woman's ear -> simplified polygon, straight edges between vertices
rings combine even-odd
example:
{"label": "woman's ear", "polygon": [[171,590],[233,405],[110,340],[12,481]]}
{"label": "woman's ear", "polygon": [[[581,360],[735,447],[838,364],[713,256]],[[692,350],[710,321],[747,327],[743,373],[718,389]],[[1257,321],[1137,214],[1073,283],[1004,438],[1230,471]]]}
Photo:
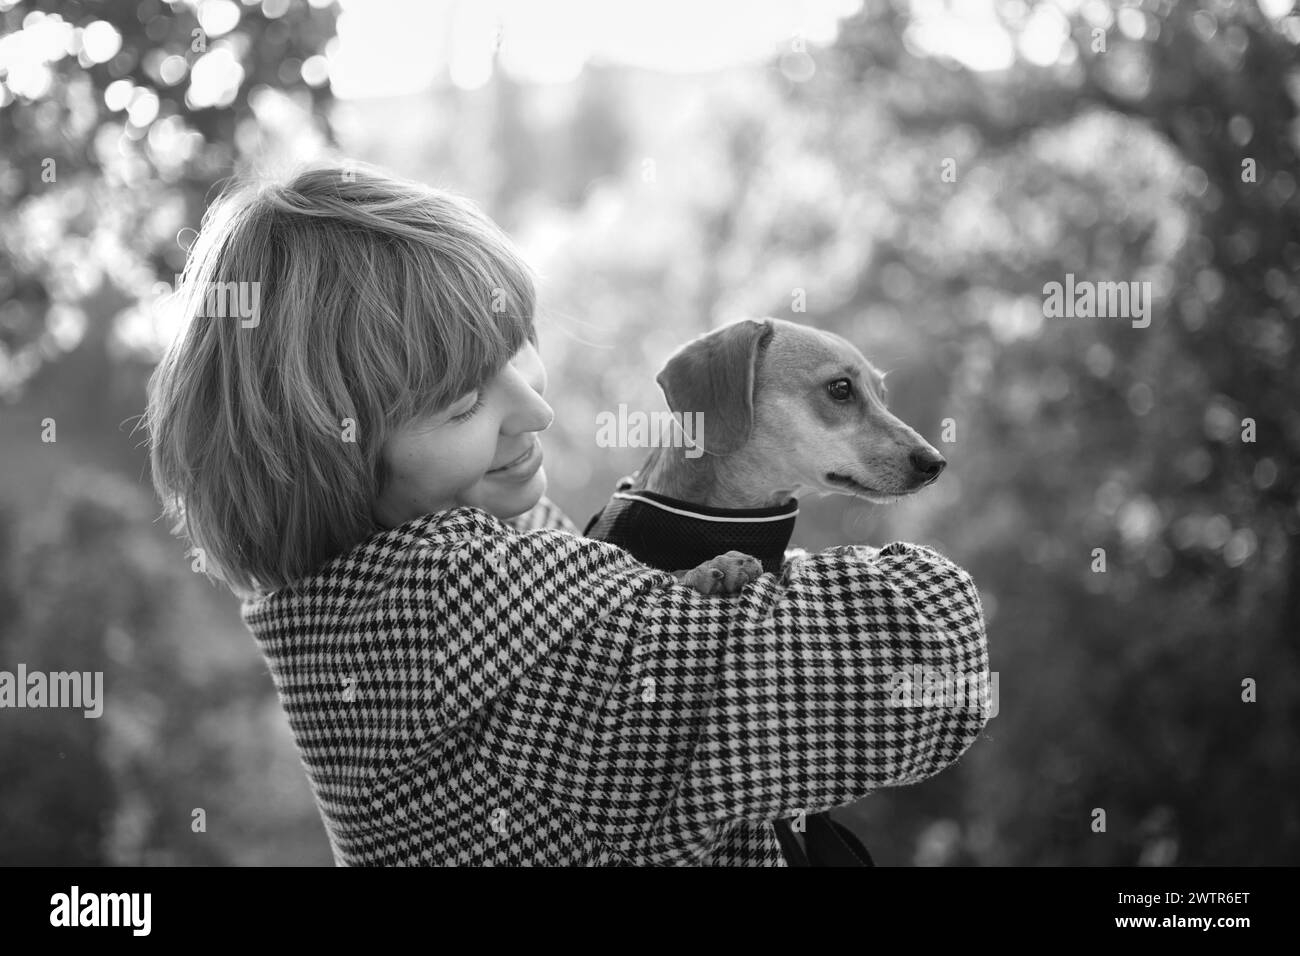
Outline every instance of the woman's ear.
{"label": "woman's ear", "polygon": [[753,394],[759,353],[774,332],[772,321],[746,319],[722,327],[690,341],[671,356],[657,377],[671,410],[682,415],[701,413],[703,417],[704,450],[709,454],[726,455],[738,450],[748,439],[753,423]]}

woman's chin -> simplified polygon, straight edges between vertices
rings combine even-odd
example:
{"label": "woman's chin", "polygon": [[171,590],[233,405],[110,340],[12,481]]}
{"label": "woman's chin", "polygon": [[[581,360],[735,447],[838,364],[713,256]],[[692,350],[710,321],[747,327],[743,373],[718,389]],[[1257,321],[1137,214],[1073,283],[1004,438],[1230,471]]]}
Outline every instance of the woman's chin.
{"label": "woman's chin", "polygon": [[539,467],[534,474],[525,481],[515,484],[501,483],[500,487],[494,489],[492,513],[498,517],[511,518],[526,513],[538,504],[547,489],[547,480],[543,466]]}

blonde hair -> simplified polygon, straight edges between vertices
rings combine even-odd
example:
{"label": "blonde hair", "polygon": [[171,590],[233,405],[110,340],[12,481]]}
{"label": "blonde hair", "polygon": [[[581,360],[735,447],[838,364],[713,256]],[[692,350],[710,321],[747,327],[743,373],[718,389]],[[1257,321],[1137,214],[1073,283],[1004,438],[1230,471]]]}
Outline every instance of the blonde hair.
{"label": "blonde hair", "polygon": [[[202,550],[208,573],[244,595],[284,587],[379,530],[370,508],[387,479],[380,451],[393,428],[448,406],[495,375],[528,340],[534,342],[535,277],[503,232],[470,201],[352,163],[309,168],[279,183],[246,182],[227,191],[205,214],[177,295],[187,324],[150,378],[144,424],[149,434],[153,483],[177,533]],[[214,308],[212,290],[236,291],[256,314]]]}

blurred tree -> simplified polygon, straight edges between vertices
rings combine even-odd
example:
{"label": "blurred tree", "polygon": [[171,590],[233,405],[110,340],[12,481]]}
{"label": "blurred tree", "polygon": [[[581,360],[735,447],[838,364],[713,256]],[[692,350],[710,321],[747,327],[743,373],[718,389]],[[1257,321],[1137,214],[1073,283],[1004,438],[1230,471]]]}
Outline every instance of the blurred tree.
{"label": "blurred tree", "polygon": [[[33,399],[82,394],[111,375],[112,321],[126,305],[146,297],[155,280],[169,281],[183,268],[185,251],[176,241],[181,228],[197,226],[215,185],[258,145],[257,98],[277,89],[320,118],[331,97],[322,52],[334,31],[336,11],[332,3],[180,4],[133,0],[93,3],[63,0],[8,0],[0,5],[0,34],[13,40],[14,60],[0,81],[0,301],[0,390],[14,390],[65,350],[84,352],[74,368],[29,383]],[[93,299],[101,293],[115,308],[94,307]],[[320,133],[333,136],[322,119]]]}
{"label": "blurred tree", "polygon": [[[939,356],[924,379],[959,428],[953,491],[929,518],[992,597],[994,668],[1001,670],[1002,714],[957,774],[870,802],[877,821],[964,805],[968,817],[946,859],[1000,863],[1293,863],[1300,847],[1299,773],[1292,758],[1300,722],[1300,557],[1295,464],[1300,458],[1300,370],[1292,330],[1300,312],[1300,212],[1293,131],[1300,31],[1271,21],[1250,3],[1086,4],[1062,29],[1062,50],[1050,67],[1019,60],[1004,74],[977,74],[950,60],[920,53],[903,5],[870,2],[844,28],[817,81],[791,90],[792,101],[815,113],[808,148],[832,154],[850,183],[877,139],[848,146],[842,132],[878,122],[881,103],[906,144],[890,148],[894,205],[884,243],[825,322],[887,342],[913,320]],[[1151,280],[1156,299],[1150,329],[1115,321],[1043,318],[1043,286],[1069,272],[1084,280]],[[1053,5],[999,4],[1012,42],[1060,17]],[[1260,704],[1241,703],[1245,678],[1261,680]],[[1109,810],[1107,835],[1088,828],[1093,807]],[[1109,555],[1105,575],[1091,571],[1094,547]],[[1255,442],[1242,441],[1245,418],[1255,420]],[[944,160],[956,161],[956,181],[941,178]]]}
{"label": "blurred tree", "polygon": [[581,205],[591,185],[598,180],[617,175],[628,159],[629,137],[624,114],[626,95],[620,84],[620,71],[610,66],[589,64],[579,77],[577,99],[572,120],[567,126],[567,135],[564,139],[565,150],[557,159],[559,164],[555,175],[558,198],[569,205]]}
{"label": "blurred tree", "polygon": [[[150,495],[128,482],[99,470],[80,470],[64,478],[49,505],[18,529],[9,520],[0,525],[0,568],[21,600],[8,599],[14,612],[0,619],[0,659],[8,670],[23,662],[29,671],[103,673],[102,716],[87,719],[80,710],[6,710],[0,743],[0,765],[21,770],[0,775],[0,862],[7,864],[216,865],[238,862],[271,836],[315,847],[300,849],[296,859],[329,861],[319,822],[310,813],[308,834],[294,832],[304,823],[297,810],[310,807],[299,765],[274,768],[271,745],[282,722],[261,661],[251,654],[228,659],[224,648],[198,643],[221,632],[208,621],[208,603],[195,592],[212,589],[190,566],[158,547],[150,523],[154,508]],[[285,778],[302,782],[290,790],[305,799],[285,809],[274,790]],[[202,809],[205,827],[194,828],[195,809]]]}
{"label": "blurred tree", "polygon": [[507,231],[512,230],[518,222],[518,205],[523,199],[536,193],[541,183],[542,171],[539,164],[541,148],[527,105],[528,92],[507,71],[494,67],[490,85],[493,95],[493,125],[488,154],[498,173],[494,194],[490,203],[494,218]]}

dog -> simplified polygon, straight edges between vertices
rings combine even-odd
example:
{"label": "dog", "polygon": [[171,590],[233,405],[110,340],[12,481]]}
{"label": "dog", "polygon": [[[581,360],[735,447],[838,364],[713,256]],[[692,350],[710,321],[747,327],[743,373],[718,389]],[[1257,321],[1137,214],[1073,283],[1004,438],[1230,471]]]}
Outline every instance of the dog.
{"label": "dog", "polygon": [[[743,319],[691,340],[670,357],[656,378],[674,414],[702,414],[702,454],[691,458],[675,447],[656,446],[625,491],[648,491],[705,506],[728,509],[761,508],[812,495],[846,495],[880,503],[894,502],[935,482],[946,466],[945,457],[885,407],[884,376],[849,341],[838,335],[782,319]],[[674,574],[704,593],[735,593],[760,573],[744,554],[731,553]]]}
{"label": "dog", "polygon": [[[678,580],[704,594],[735,594],[766,571],[780,571],[800,496],[839,494],[881,503],[896,501],[935,482],[946,466],[946,458],[885,406],[884,376],[849,341],[838,335],[782,319],[740,320],[691,340],[670,357],[656,379],[677,422],[702,422],[687,439],[692,455],[673,443],[655,446],[642,468],[621,483],[611,503],[589,522],[584,534],[623,545],[643,562],[671,571]],[[786,821],[775,821],[783,852],[792,865],[874,865],[867,851],[848,830],[824,813],[808,816],[805,847],[800,847]],[[762,560],[730,544],[763,549]],[[689,569],[679,565],[713,554]],[[674,560],[693,552],[690,561]]]}

